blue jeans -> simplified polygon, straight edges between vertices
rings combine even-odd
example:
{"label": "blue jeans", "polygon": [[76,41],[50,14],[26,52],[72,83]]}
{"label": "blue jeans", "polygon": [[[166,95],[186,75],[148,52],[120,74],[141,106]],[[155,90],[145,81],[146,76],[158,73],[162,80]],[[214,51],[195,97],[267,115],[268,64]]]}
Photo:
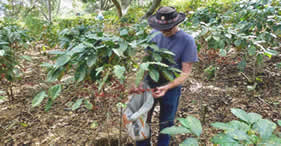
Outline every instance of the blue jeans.
{"label": "blue jeans", "polygon": [[[153,107],[149,113],[148,118],[148,123],[151,123],[151,119],[154,108],[156,103],[159,102],[160,102],[160,126],[160,131],[163,129],[174,125],[174,121],[176,114],[177,109],[179,101],[179,98],[181,94],[181,86],[177,87],[176,87],[168,91],[167,92],[163,97],[156,99]],[[170,136],[166,134],[160,134],[158,138],[158,146],[168,146],[170,141]],[[150,138],[142,141],[137,141],[136,144],[138,146],[150,146]]]}

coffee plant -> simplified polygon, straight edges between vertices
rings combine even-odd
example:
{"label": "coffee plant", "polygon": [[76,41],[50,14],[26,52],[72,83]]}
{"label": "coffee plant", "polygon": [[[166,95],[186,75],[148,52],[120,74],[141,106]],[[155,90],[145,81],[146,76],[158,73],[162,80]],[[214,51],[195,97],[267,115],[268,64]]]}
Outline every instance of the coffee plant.
{"label": "coffee plant", "polygon": [[185,118],[178,118],[177,120],[180,122],[181,126],[173,126],[162,129],[160,133],[164,134],[168,134],[174,136],[174,135],[183,134],[191,134],[196,136],[197,138],[188,138],[183,141],[180,145],[186,146],[199,146],[198,138],[200,137],[200,136],[202,132],[202,127],[201,122],[197,119],[191,116],[189,116]]}
{"label": "coffee plant", "polygon": [[[212,142],[215,144],[226,145],[252,144],[257,145],[280,145],[281,143],[281,136],[279,132],[279,135],[274,134],[274,131],[277,127],[275,123],[269,120],[265,119],[262,118],[262,116],[256,113],[248,113],[243,110],[234,108],[232,108],[231,111],[239,120],[234,120],[227,123],[217,122],[210,124],[214,127],[223,130],[224,132],[218,134],[212,138]],[[280,120],[279,122],[279,127],[280,125]]]}
{"label": "coffee plant", "polygon": [[223,13],[219,8],[207,7],[195,13],[185,25],[187,30],[193,30],[193,33],[198,41],[198,48],[205,48],[217,50],[219,57],[227,57],[228,53],[231,48],[235,48],[244,55],[238,64],[239,70],[243,72],[248,62],[252,62],[253,68],[251,82],[255,82],[256,78],[256,73],[263,68],[262,67],[265,57],[271,58],[273,56],[277,56],[280,52],[277,51],[281,40],[281,19],[280,15],[281,11],[281,4],[274,1],[268,1],[261,0],[257,1],[241,1],[234,3],[231,8]]}
{"label": "coffee plant", "polygon": [[40,105],[40,104],[43,100],[44,98],[48,96],[49,97],[48,100],[47,104],[45,106],[45,111],[51,110],[50,109],[54,101],[59,95],[62,89],[62,86],[60,85],[56,85],[49,88],[48,93],[47,95],[45,91],[42,91],[36,95],[32,101],[32,107],[36,107],[36,106]]}
{"label": "coffee plant", "polygon": [[[163,69],[163,73],[171,81],[175,76],[169,72],[177,72],[178,70],[172,68],[168,68],[168,65],[163,63],[171,63],[168,61],[174,62],[172,59],[173,54],[166,50],[161,50],[149,42],[154,35],[148,35],[146,31],[146,24],[141,23],[141,24],[126,28],[121,28],[118,34],[108,34],[103,32],[101,25],[97,24],[93,26],[81,25],[68,29],[62,30],[59,34],[60,48],[64,48],[62,50],[50,51],[49,54],[56,55],[54,64],[45,63],[44,66],[48,67],[47,82],[53,82],[57,80],[61,80],[64,75],[73,72],[74,79],[77,84],[84,82],[86,82],[97,85],[97,90],[101,93],[94,95],[102,97],[106,96],[103,90],[106,84],[117,80],[118,87],[124,91],[124,86],[123,84],[126,78],[126,74],[135,70],[138,70],[136,74],[136,84],[138,85],[144,77],[146,70],[155,82],[159,79],[159,69]],[[137,64],[134,58],[141,49],[137,49],[140,48],[151,48],[150,53],[152,53],[155,58],[149,57],[145,58],[141,64]],[[82,99],[76,102],[78,106],[82,103]],[[169,59],[165,62],[161,63],[162,58]],[[157,56],[156,51],[160,54]],[[41,97],[40,95],[35,98]]]}
{"label": "coffee plant", "polygon": [[26,31],[22,29],[15,25],[11,25],[7,26],[0,26],[0,72],[2,79],[5,78],[9,81],[13,81],[19,74],[20,67],[18,63],[18,62],[19,57],[15,54],[20,51],[21,51],[22,47],[27,47],[27,46],[26,42],[30,39],[29,38],[26,33]]}
{"label": "coffee plant", "polygon": [[25,68],[18,63],[22,59],[28,59],[28,57],[26,56],[22,56],[21,53],[22,52],[24,47],[28,47],[27,43],[30,39],[27,34],[25,30],[16,25],[10,24],[3,24],[0,28],[0,73],[1,77],[0,80],[2,83],[2,85],[7,85],[7,95],[13,99],[12,86],[9,85],[14,81],[21,76],[21,70]]}

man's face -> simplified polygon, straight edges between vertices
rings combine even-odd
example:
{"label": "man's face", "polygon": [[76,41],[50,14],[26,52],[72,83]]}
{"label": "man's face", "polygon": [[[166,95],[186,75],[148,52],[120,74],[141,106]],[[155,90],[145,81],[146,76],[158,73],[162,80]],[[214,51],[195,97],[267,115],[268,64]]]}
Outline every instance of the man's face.
{"label": "man's face", "polygon": [[177,27],[173,27],[173,28],[167,30],[163,30],[161,31],[165,37],[169,37],[173,35],[177,32]]}

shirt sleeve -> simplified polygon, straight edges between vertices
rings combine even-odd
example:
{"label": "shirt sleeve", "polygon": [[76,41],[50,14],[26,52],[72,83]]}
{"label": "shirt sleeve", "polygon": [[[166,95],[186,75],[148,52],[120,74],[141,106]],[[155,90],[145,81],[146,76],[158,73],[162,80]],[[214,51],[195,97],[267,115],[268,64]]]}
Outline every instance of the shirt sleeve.
{"label": "shirt sleeve", "polygon": [[195,40],[191,37],[190,37],[185,45],[182,55],[181,60],[183,62],[198,62],[197,46],[196,45]]}

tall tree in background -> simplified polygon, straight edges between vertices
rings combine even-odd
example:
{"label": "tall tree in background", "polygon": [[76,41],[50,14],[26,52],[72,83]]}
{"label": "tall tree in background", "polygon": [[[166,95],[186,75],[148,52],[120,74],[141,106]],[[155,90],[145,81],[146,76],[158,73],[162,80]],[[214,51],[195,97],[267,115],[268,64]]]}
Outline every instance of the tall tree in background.
{"label": "tall tree in background", "polygon": [[112,0],[112,1],[114,4],[117,10],[119,18],[121,18],[123,14],[122,13],[122,9],[120,3],[116,0]]}
{"label": "tall tree in background", "polygon": [[1,6],[2,4],[4,8],[4,15],[10,17],[14,17],[20,14],[21,10],[25,7],[25,1],[23,0],[8,0],[5,2],[0,2]]}
{"label": "tall tree in background", "polygon": [[[119,18],[120,18],[127,13],[127,12],[132,1],[133,0],[120,0],[122,2],[120,3],[119,4],[118,0],[112,0],[112,1],[114,4],[117,10]],[[145,19],[152,15],[153,13],[157,8],[160,5],[161,1],[162,0],[153,0],[152,3],[151,7],[149,9],[146,13],[142,18],[143,19]]]}
{"label": "tall tree in background", "polygon": [[62,0],[39,0],[38,2],[38,6],[40,10],[41,13],[46,20],[50,23],[52,22],[52,17],[58,14],[59,12],[61,1]]}
{"label": "tall tree in background", "polygon": [[114,5],[111,0],[82,0],[83,3],[88,5],[86,7],[87,10],[85,11],[91,12],[89,13],[96,12],[97,9],[102,10],[108,10],[113,7],[114,7]]}
{"label": "tall tree in background", "polygon": [[133,0],[119,0],[121,1],[122,13],[124,15],[126,15],[130,6],[130,5],[132,1]]}
{"label": "tall tree in background", "polygon": [[117,10],[119,18],[121,18],[124,14],[125,16],[128,11],[130,5],[132,1],[133,0],[120,0],[120,4],[117,0],[112,0],[112,1],[114,4]]}
{"label": "tall tree in background", "polygon": [[161,0],[153,0],[151,7],[149,9],[143,17],[142,19],[145,19],[152,15],[153,13],[157,8],[160,4],[161,2]]}

